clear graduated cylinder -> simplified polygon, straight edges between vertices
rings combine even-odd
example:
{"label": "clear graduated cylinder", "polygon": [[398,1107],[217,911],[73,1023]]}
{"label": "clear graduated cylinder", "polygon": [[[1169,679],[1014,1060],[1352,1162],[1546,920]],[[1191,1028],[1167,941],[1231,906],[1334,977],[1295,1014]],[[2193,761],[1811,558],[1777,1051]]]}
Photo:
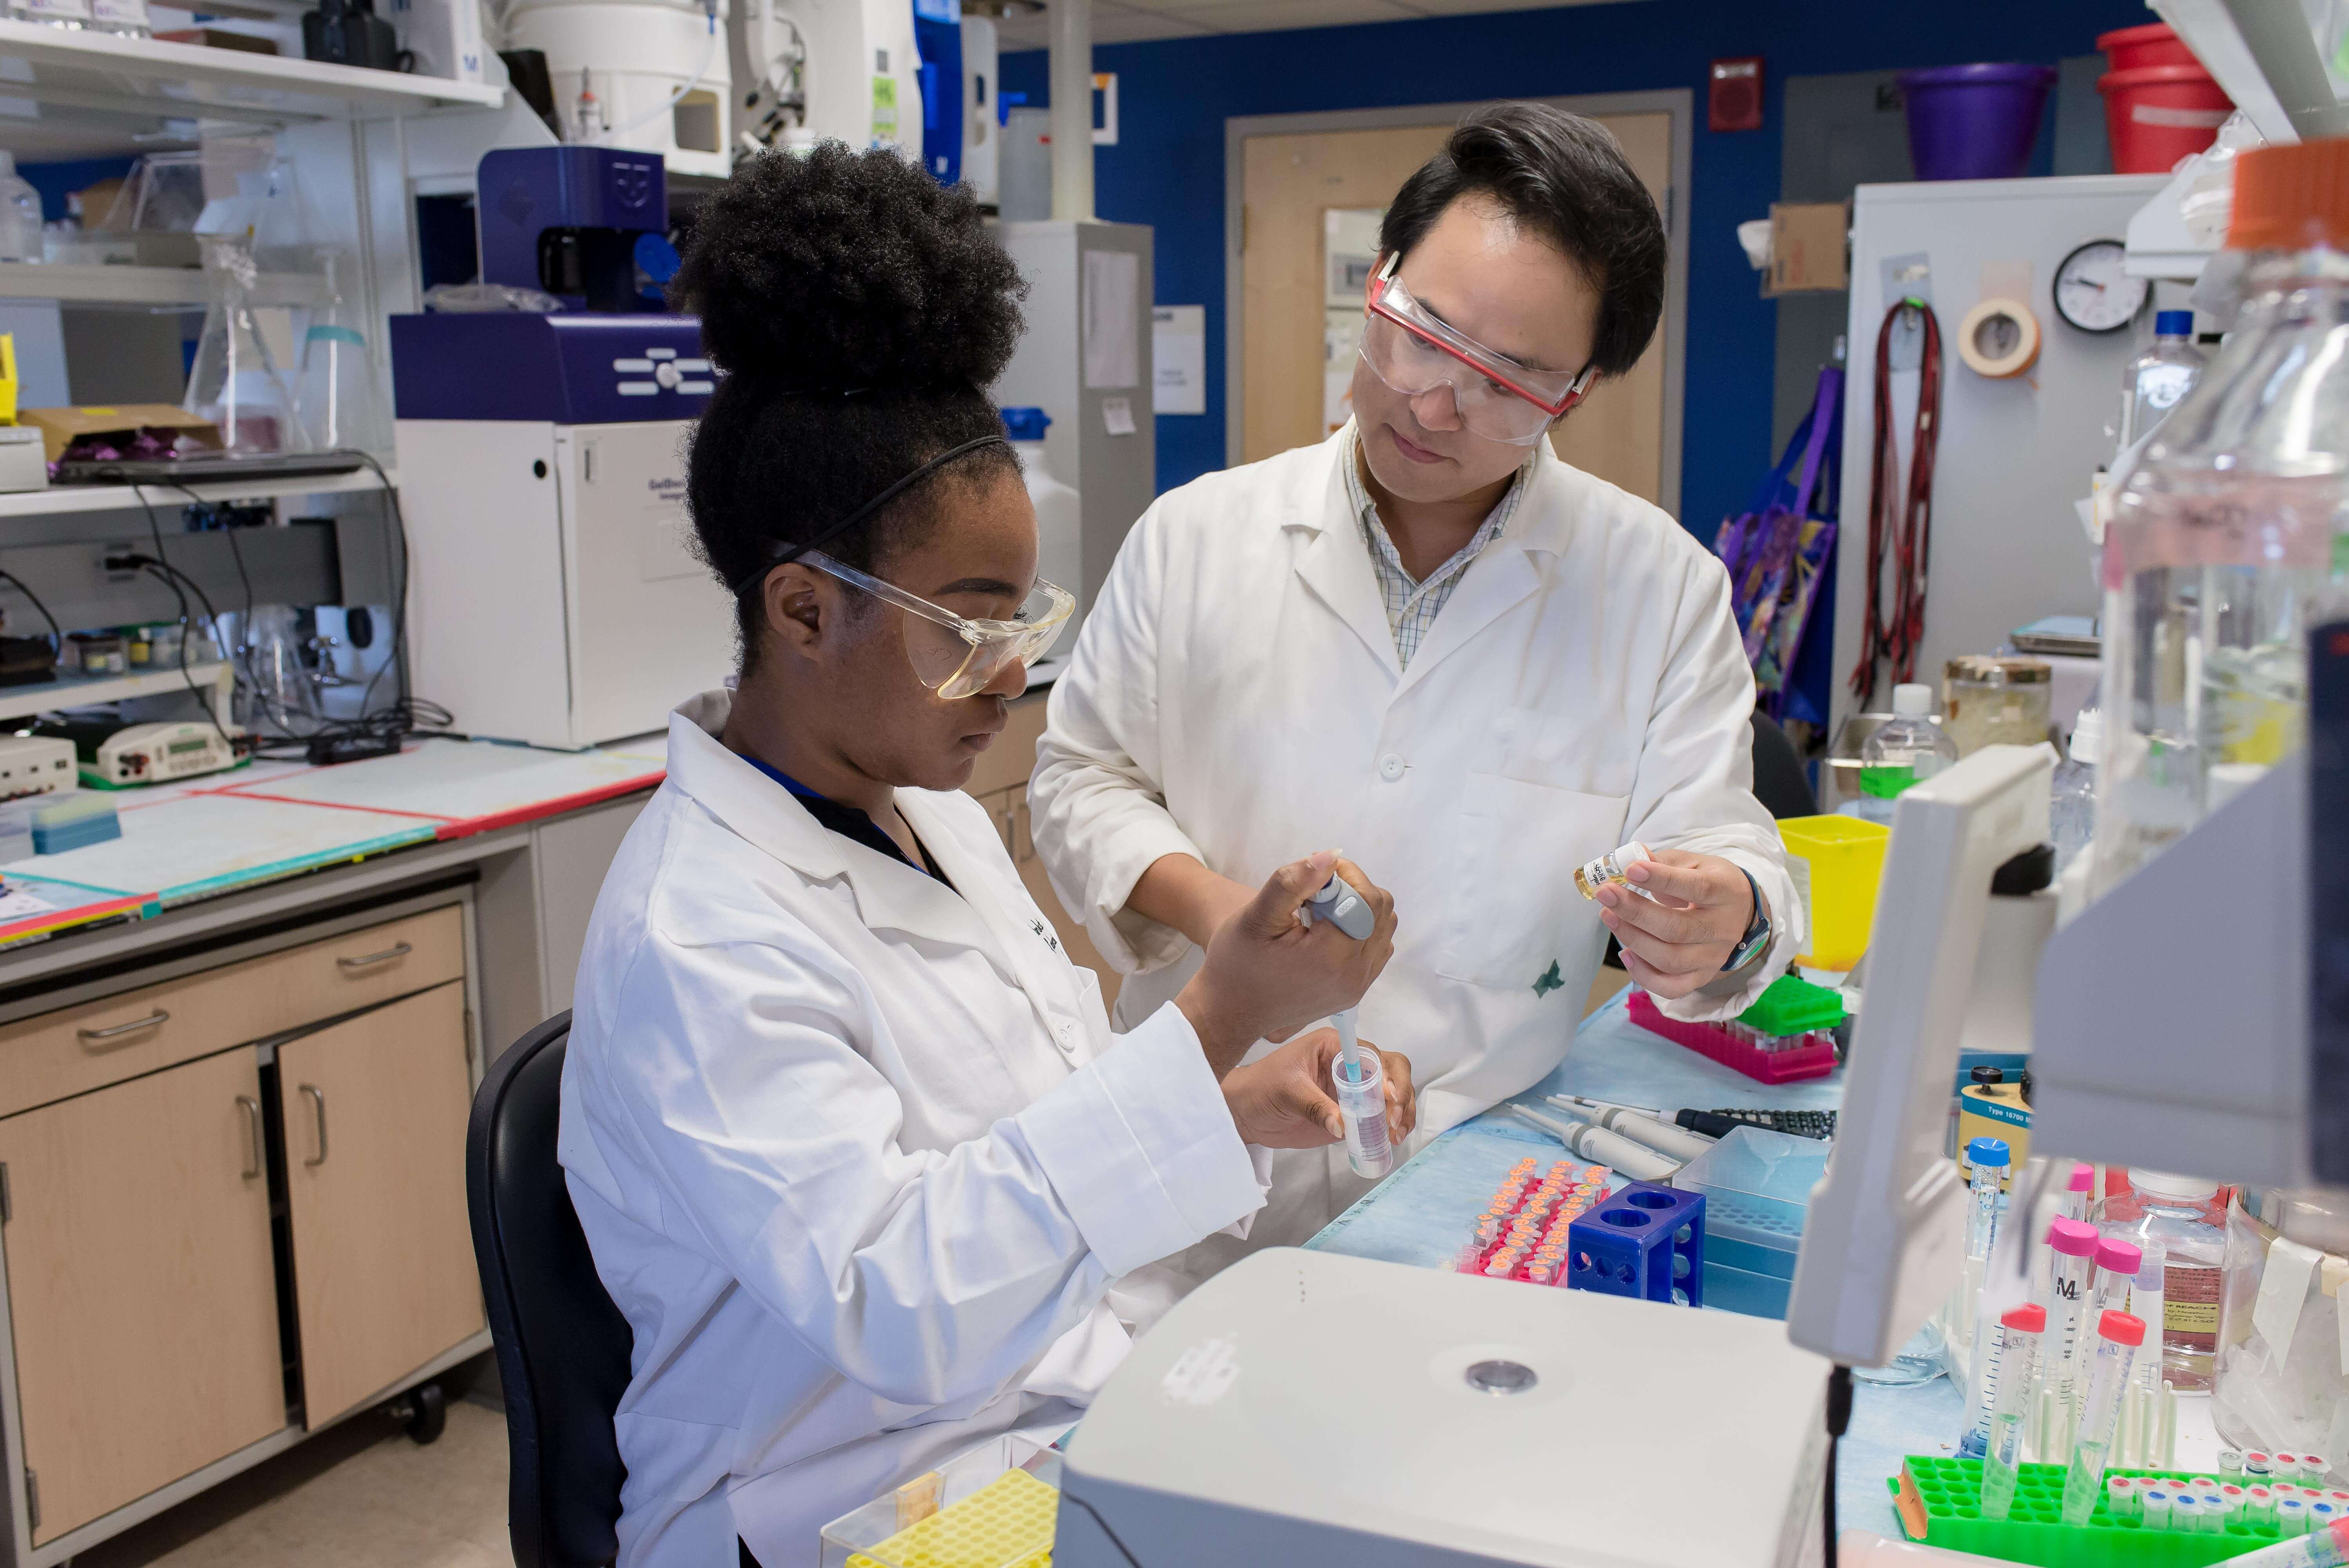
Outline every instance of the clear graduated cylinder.
{"label": "clear graduated cylinder", "polygon": [[2311,603],[2345,562],[2336,541],[2349,498],[2349,148],[2323,141],[2251,150],[2240,158],[2230,250],[2243,264],[2247,297],[2226,344],[2121,479],[2104,541],[2103,738],[2093,882],[2107,890],[2195,826],[2213,808],[2303,744],[2306,705],[2306,638]]}
{"label": "clear graduated cylinder", "polygon": [[2107,1311],[2098,1321],[2096,1351],[2086,1378],[2086,1393],[2065,1480],[2061,1517],[2066,1525],[2086,1524],[2100,1495],[2133,1360],[2146,1331],[2144,1322],[2124,1312]]}
{"label": "clear graduated cylinder", "polygon": [[2001,1346],[1988,1441],[1983,1458],[1980,1513],[1986,1520],[2003,1520],[2009,1515],[2017,1482],[2025,1424],[2038,1387],[2047,1316],[2045,1307],[2034,1304],[2011,1309],[2001,1320],[1999,1334]]}

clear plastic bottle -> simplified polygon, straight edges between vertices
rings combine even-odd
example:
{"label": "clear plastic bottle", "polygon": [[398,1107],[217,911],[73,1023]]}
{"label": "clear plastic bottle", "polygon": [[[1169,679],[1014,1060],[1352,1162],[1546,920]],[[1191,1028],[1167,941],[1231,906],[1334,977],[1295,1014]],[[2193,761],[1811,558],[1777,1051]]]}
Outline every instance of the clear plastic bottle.
{"label": "clear plastic bottle", "polygon": [[2191,388],[2207,365],[2207,356],[2192,339],[2193,314],[2190,310],[2166,310],[2156,313],[2155,342],[2132,360],[2124,373],[2118,443],[2124,449],[2152,431]]}
{"label": "clear plastic bottle", "polygon": [[2096,1222],[2105,1233],[2137,1243],[2150,1255],[2159,1243],[2164,1259],[2161,1317],[2161,1376],[2181,1391],[2208,1390],[2213,1384],[2220,1330],[2227,1255],[2224,1210],[2218,1183],[2199,1179],[2132,1168],[2127,1175],[2132,1191],[2109,1196],[2097,1206]]}
{"label": "clear plastic bottle", "polygon": [[[1039,539],[1038,575],[1077,594],[1083,592],[1081,552],[1081,508],[1079,491],[1052,473],[1047,461],[1046,431],[1052,420],[1041,407],[1018,407],[1000,410],[1012,449],[1020,462],[1027,489],[1038,519]],[[1062,651],[1074,645],[1064,634]]]}
{"label": "clear plastic bottle", "polygon": [[2239,155],[2229,247],[2245,255],[2246,301],[2225,346],[2147,443],[2121,484],[2104,541],[2104,714],[2094,881],[2100,893],[2158,854],[2207,814],[2211,769],[2261,770],[2299,748],[2305,734],[2307,612],[2332,577],[2337,521],[2349,500],[2349,140],[2328,140],[2248,150]]}
{"label": "clear plastic bottle", "polygon": [[33,187],[16,173],[14,154],[0,150],[0,262],[40,263],[45,258],[41,200]]}
{"label": "clear plastic bottle", "polygon": [[1895,686],[1893,718],[1874,730],[1862,744],[1859,813],[1866,820],[1889,825],[1896,798],[1907,789],[1959,760],[1957,744],[1931,721],[1932,691],[1927,685],[1912,683]]}
{"label": "clear plastic bottle", "polygon": [[2056,872],[2060,874],[2091,842],[2095,827],[2096,769],[2103,727],[2102,713],[2093,706],[2080,712],[2069,742],[2067,757],[2054,771],[2051,782],[2051,835],[2056,852]]}

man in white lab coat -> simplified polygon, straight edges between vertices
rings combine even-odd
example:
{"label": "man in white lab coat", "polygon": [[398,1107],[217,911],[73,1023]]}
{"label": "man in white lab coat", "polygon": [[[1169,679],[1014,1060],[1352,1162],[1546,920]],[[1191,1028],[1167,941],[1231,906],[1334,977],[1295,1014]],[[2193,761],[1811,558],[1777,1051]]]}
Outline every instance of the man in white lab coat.
{"label": "man in white lab coat", "polygon": [[[1127,977],[1118,1010],[1138,1020],[1182,985],[1206,937],[1299,843],[1339,843],[1380,867],[1400,918],[1396,957],[1361,1006],[1361,1033],[1413,1060],[1424,1139],[1529,1086],[1556,1066],[1569,1045],[1610,931],[1634,979],[1686,1018],[1733,1016],[1787,966],[1804,919],[1772,820],[1751,794],[1751,681],[1721,564],[1661,510],[1557,459],[1545,437],[1596,379],[1630,369],[1661,315],[1667,244],[1653,201],[1603,128],[1545,106],[1506,104],[1478,111],[1401,191],[1384,220],[1347,427],[1324,443],[1197,480],[1159,499],[1127,537],[1051,702],[1030,792],[1037,843],[1057,892]],[[1279,1157],[1272,1196],[1246,1246],[1302,1241],[1363,1190],[1341,1161],[1315,1150]],[[1626,887],[1578,893],[1575,868],[1634,840],[1655,851]],[[1243,1243],[1216,1239],[1190,1254],[1195,1275],[1236,1257]]]}

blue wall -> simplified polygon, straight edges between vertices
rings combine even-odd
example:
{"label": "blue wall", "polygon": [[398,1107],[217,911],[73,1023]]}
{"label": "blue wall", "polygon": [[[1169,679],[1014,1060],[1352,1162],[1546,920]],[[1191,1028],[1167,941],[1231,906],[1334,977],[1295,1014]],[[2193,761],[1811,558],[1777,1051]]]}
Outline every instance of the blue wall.
{"label": "blue wall", "polygon": [[[1547,10],[1097,46],[1094,67],[1120,74],[1121,142],[1096,150],[1096,209],[1103,219],[1154,225],[1157,303],[1206,305],[1208,397],[1206,416],[1161,416],[1157,423],[1158,485],[1167,489],[1224,465],[1224,119],[1232,117],[1526,97],[1690,88],[1696,94],[1682,511],[1702,537],[1746,498],[1768,468],[1775,318],[1733,236],[1736,222],[1763,215],[1778,193],[1785,77],[1994,60],[2045,61],[2092,52],[2097,33],[2152,20],[2141,0],[1646,0]],[[1769,110],[1761,131],[1712,134],[1702,122],[1707,67],[1713,57],[1764,56]],[[1047,101],[1046,55],[1030,50],[1003,57],[1001,88]]]}

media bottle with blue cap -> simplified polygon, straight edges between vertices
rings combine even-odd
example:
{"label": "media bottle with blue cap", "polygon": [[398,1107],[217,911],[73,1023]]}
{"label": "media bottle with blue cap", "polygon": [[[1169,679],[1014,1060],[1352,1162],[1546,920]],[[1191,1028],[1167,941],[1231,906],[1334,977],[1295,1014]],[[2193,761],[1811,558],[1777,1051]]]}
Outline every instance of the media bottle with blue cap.
{"label": "media bottle with blue cap", "polygon": [[2124,449],[2150,433],[2194,385],[2207,364],[2207,357],[2193,341],[2193,311],[2166,310],[2156,313],[2155,342],[2129,362],[2124,373],[2118,445]]}

